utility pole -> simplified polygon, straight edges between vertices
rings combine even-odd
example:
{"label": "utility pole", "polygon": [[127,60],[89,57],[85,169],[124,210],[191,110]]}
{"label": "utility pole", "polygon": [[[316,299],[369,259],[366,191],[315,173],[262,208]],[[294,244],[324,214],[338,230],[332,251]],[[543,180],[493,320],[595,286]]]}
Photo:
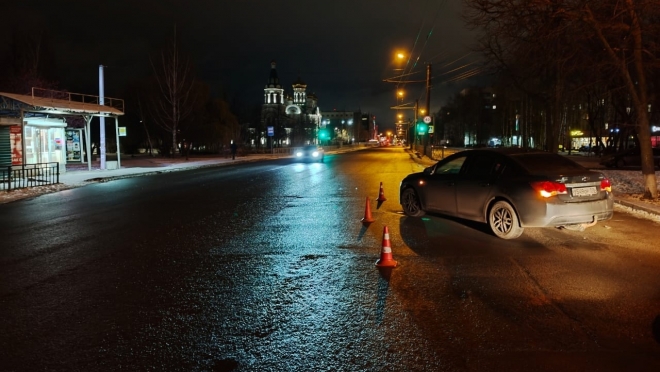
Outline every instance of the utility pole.
{"label": "utility pole", "polygon": [[[100,118],[100,141],[99,145],[100,165],[101,170],[106,170],[106,147],[105,124],[105,116],[101,115]],[[99,65],[99,105],[104,106],[104,72],[103,65]]]}
{"label": "utility pole", "polygon": [[432,66],[430,63],[427,65],[426,84],[426,107],[425,107],[427,115],[431,115],[430,106],[431,84]]}
{"label": "utility pole", "polygon": [[413,122],[414,126],[412,131],[413,133],[413,138],[415,140],[410,142],[410,149],[414,149],[413,148],[413,141],[415,145],[417,144],[417,129],[418,113],[419,109],[418,104],[418,99],[415,100],[414,113],[414,117]]}
{"label": "utility pole", "polygon": [[[426,86],[426,108],[425,115],[431,116],[430,106],[431,84],[432,67],[431,63],[427,63]],[[423,147],[424,154],[426,154],[427,136],[429,136],[428,131],[427,132],[422,139]]]}

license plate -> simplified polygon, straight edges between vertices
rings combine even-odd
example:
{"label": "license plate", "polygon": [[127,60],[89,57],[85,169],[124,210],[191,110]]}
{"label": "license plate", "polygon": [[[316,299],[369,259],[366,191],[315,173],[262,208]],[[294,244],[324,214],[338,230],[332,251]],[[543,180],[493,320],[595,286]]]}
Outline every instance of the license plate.
{"label": "license plate", "polygon": [[597,194],[597,190],[596,187],[592,186],[591,187],[587,187],[575,188],[572,189],[572,195],[580,197],[581,196],[592,196]]}

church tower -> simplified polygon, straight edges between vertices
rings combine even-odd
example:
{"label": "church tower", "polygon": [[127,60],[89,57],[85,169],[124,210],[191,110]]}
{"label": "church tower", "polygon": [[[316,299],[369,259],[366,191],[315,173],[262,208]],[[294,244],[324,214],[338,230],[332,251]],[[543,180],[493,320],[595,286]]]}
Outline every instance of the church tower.
{"label": "church tower", "polygon": [[265,96],[264,104],[284,104],[284,91],[282,87],[279,82],[276,67],[276,63],[273,59],[271,62],[271,69],[269,77],[268,82],[264,90]]}
{"label": "church tower", "polygon": [[299,106],[304,107],[306,102],[307,97],[306,96],[306,91],[307,85],[302,81],[300,77],[298,77],[297,81],[293,83],[294,98],[293,103]]}
{"label": "church tower", "polygon": [[276,68],[276,63],[273,59],[271,62],[271,68],[269,78],[264,90],[264,102],[262,106],[261,119],[261,124],[262,128],[272,127],[274,133],[260,140],[264,144],[269,140],[274,140],[277,147],[286,143],[287,133],[288,119],[285,113],[286,104],[284,90],[279,81]]}

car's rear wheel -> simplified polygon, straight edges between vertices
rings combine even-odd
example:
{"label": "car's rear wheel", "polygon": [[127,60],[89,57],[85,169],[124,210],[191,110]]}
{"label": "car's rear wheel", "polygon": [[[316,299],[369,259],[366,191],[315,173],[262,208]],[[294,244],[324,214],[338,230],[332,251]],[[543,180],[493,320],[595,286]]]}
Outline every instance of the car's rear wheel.
{"label": "car's rear wheel", "polygon": [[425,212],[422,208],[418,197],[414,189],[408,188],[402,192],[401,197],[401,201],[403,210],[406,215],[413,217],[419,217],[424,216]]}
{"label": "car's rear wheel", "polygon": [[497,237],[504,239],[514,239],[520,236],[524,230],[519,224],[519,219],[513,207],[507,201],[498,201],[490,209],[488,217],[488,223],[490,228]]}

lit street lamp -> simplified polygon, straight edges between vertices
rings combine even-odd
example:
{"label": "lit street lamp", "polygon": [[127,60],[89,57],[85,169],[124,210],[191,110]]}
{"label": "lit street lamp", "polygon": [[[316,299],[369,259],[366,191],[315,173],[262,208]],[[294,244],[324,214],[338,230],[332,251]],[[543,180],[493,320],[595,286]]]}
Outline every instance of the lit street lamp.
{"label": "lit street lamp", "polygon": [[342,123],[341,130],[341,139],[342,143],[345,142],[345,120],[341,120],[341,125]]}
{"label": "lit street lamp", "polygon": [[349,138],[349,143],[353,145],[355,134],[354,132],[355,130],[353,126],[352,127],[353,121],[352,119],[349,119],[348,122],[347,122],[350,128],[351,136],[351,138]]}

